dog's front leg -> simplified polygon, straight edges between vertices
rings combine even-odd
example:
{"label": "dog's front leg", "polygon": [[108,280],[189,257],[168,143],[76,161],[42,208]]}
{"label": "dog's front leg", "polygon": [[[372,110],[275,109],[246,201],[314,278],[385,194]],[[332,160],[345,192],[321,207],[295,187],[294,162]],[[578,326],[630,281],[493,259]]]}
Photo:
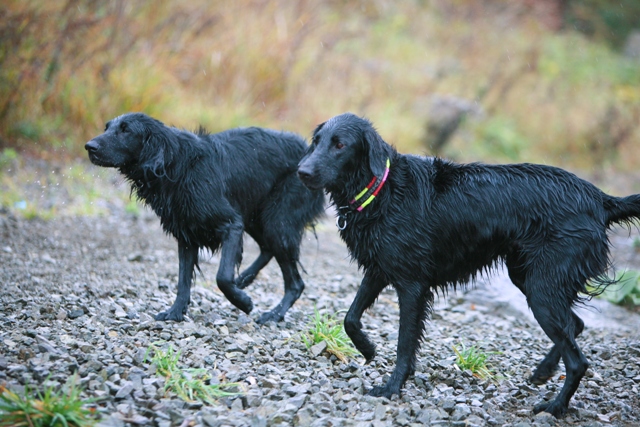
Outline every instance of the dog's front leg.
{"label": "dog's front leg", "polygon": [[367,272],[364,277],[344,321],[344,327],[346,332],[356,347],[363,355],[368,363],[374,358],[376,353],[375,346],[368,337],[362,330],[361,316],[375,301],[380,293],[387,285],[387,283],[371,273]]}
{"label": "dog's front leg", "polygon": [[157,314],[154,319],[162,321],[166,320],[183,321],[190,301],[190,289],[193,276],[194,268],[197,262],[198,252],[199,248],[196,246],[188,246],[184,241],[179,241],[179,274],[177,294],[175,302],[169,310]]}
{"label": "dog's front leg", "polygon": [[406,286],[396,285],[400,309],[400,321],[397,348],[397,357],[396,366],[388,382],[383,386],[374,388],[368,393],[373,396],[383,396],[389,398],[394,394],[400,394],[400,390],[407,379],[415,370],[416,357],[427,317],[433,300],[433,294],[418,283]]}
{"label": "dog's front leg", "polygon": [[247,294],[237,287],[234,281],[234,273],[236,266],[240,263],[242,251],[242,238],[243,230],[242,221],[240,220],[228,225],[224,233],[222,244],[220,264],[216,278],[218,287],[232,304],[247,314],[251,312],[253,308],[253,304],[250,297]]}

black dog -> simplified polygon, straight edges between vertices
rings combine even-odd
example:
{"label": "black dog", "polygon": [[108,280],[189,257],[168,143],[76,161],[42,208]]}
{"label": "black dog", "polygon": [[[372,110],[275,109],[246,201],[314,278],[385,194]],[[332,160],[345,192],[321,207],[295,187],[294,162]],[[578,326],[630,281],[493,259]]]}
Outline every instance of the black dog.
{"label": "black dog", "polygon": [[396,367],[387,383],[370,391],[371,395],[388,397],[399,392],[409,375],[414,372],[416,356],[436,292],[468,282],[500,261],[505,261],[512,282],[526,295],[529,306],[538,322],[555,345],[530,377],[533,383],[542,384],[552,375],[562,357],[567,370],[565,384],[555,400],[537,405],[534,412],[546,411],[558,417],[564,413],[589,365],[574,339],[583,329],[584,323],[571,309],[581,298],[579,293],[590,294],[585,285],[590,278],[603,287],[611,282],[603,275],[609,266],[607,230],[612,223],[632,221],[640,216],[640,194],[618,199],[605,194],[592,185],[561,169],[531,164],[493,166],[480,164],[456,164],[437,158],[402,155],[382,140],[369,121],[344,113],[316,127],[311,146],[299,165],[298,175],[310,189],[327,189],[338,212],[337,224],[352,256],[364,271],[364,278],[344,321],[345,330],[368,362],[375,356],[375,347],[362,330],[361,317],[387,285],[395,286],[399,299],[400,320]]}
{"label": "black dog", "polygon": [[[105,132],[85,145],[90,159],[96,165],[117,168],[131,183],[133,192],[156,212],[165,231],[178,239],[179,259],[179,280],[176,300],[170,309],[157,315],[155,319],[183,321],[190,299],[190,288],[200,249],[221,250],[220,266],[216,277],[218,286],[231,303],[248,314],[253,307],[250,297],[240,289],[250,284],[260,270],[275,256],[283,275],[286,290],[282,301],[272,310],[263,314],[257,322],[280,321],[302,292],[304,284],[298,272],[299,248],[304,228],[323,212],[324,196],[322,190],[308,190],[296,176],[297,164],[305,152],[306,144],[302,138],[294,134],[251,127],[231,130],[215,134],[208,134],[201,130],[193,133],[166,126],[161,122],[141,113],[129,113],[107,122]],[[244,230],[259,244],[261,252],[255,262],[234,281],[234,271],[241,262]]]}

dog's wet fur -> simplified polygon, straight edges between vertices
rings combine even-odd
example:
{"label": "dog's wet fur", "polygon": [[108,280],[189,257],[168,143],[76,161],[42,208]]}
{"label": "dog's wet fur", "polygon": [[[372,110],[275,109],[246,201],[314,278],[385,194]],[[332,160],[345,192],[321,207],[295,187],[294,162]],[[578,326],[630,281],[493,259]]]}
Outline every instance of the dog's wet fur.
{"label": "dog's wet fur", "polygon": [[[190,290],[200,248],[221,252],[220,263],[216,278],[218,286],[230,302],[245,313],[252,312],[252,300],[242,289],[251,283],[261,269],[275,256],[282,271],[285,289],[284,297],[277,306],[260,317],[257,322],[280,321],[303,292],[304,284],[298,270],[300,244],[305,227],[312,224],[324,211],[324,195],[321,189],[309,190],[296,177],[297,165],[307,147],[304,139],[294,134],[252,127],[235,129],[213,134],[201,130],[195,133],[166,126],[161,122],[142,113],[129,113],[109,121],[103,134],[85,144],[90,159],[95,165],[117,168],[131,184],[133,192],[159,216],[163,229],[177,239],[179,254],[179,274],[176,299],[171,308],[156,315],[157,320],[183,321],[190,301]],[[243,249],[243,232],[247,232],[259,245],[260,253],[256,261],[235,279],[234,274],[241,262]]]}
{"label": "dog's wet fur", "polygon": [[[361,316],[373,303],[386,286],[393,285],[399,298],[400,319],[396,366],[387,383],[370,391],[370,395],[390,397],[400,392],[405,381],[415,370],[416,357],[436,293],[468,283],[478,275],[504,261],[511,280],[523,293],[538,323],[553,343],[553,347],[531,375],[531,382],[541,384],[551,377],[562,357],[566,370],[564,386],[554,400],[538,403],[533,412],[545,411],[559,417],[563,415],[589,365],[575,340],[585,326],[571,308],[595,292],[586,286],[587,282],[601,290],[612,282],[605,275],[610,265],[607,231],[613,223],[633,223],[640,215],[640,194],[619,198],[607,195],[591,184],[562,169],[534,164],[493,165],[481,164],[458,164],[437,158],[402,155],[384,141],[368,120],[347,113],[330,119],[315,129],[311,146],[299,165],[298,175],[310,189],[326,189],[338,211],[341,236],[364,273],[364,278],[344,321],[345,331],[368,362],[375,357],[375,346],[362,330]],[[374,200],[360,212],[350,208],[350,202],[375,177],[383,177],[387,158],[390,162],[388,178]]]}

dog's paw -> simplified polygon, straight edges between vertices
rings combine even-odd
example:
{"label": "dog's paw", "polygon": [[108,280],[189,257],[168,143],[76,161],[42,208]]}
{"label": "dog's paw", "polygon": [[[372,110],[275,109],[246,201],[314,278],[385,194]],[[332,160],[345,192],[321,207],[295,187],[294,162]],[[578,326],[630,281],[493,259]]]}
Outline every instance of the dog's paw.
{"label": "dog's paw", "polygon": [[242,301],[242,303],[237,307],[240,309],[245,313],[248,314],[253,310],[253,304],[251,298],[247,297],[246,299]]}
{"label": "dog's paw", "polygon": [[528,379],[532,384],[537,385],[542,385],[546,383],[554,374],[556,370],[542,370],[536,369],[532,375]]}
{"label": "dog's paw", "polygon": [[284,316],[282,316],[279,314],[272,311],[267,312],[263,313],[257,321],[258,324],[264,324],[271,321],[275,322],[279,322],[283,320],[284,320]]}
{"label": "dog's paw", "polygon": [[175,321],[180,322],[184,321],[184,315],[181,310],[175,310],[171,309],[159,313],[155,316],[155,320],[160,321],[166,321],[171,320]]}
{"label": "dog's paw", "polygon": [[390,399],[394,394],[399,395],[399,390],[394,390],[390,388],[387,386],[378,386],[373,388],[366,394],[368,395],[376,397],[384,397]]}
{"label": "dog's paw", "polygon": [[360,349],[359,350],[361,353],[365,358],[365,364],[368,364],[375,358],[376,354],[376,349],[375,345],[371,344]]}
{"label": "dog's paw", "polygon": [[367,364],[371,362],[375,358],[376,354],[376,346],[369,340],[365,334],[360,333],[358,334],[352,334],[351,339],[356,348],[365,358],[365,363]]}
{"label": "dog's paw", "polygon": [[556,400],[549,402],[543,402],[535,406],[533,410],[534,413],[537,414],[541,412],[546,412],[552,415],[556,418],[560,418],[565,415],[568,408]]}
{"label": "dog's paw", "polygon": [[236,279],[234,283],[237,288],[239,289],[243,289],[250,285],[253,281],[257,275],[251,274],[245,276],[244,274],[240,274]]}
{"label": "dog's paw", "polygon": [[228,298],[233,305],[244,312],[244,313],[249,314],[253,309],[253,303],[251,299],[247,294],[239,290],[237,290]]}

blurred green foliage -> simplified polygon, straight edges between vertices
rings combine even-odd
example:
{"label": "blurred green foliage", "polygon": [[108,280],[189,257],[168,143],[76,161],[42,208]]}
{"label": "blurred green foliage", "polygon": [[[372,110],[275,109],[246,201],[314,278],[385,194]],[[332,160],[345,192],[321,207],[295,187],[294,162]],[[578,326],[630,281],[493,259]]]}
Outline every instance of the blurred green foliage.
{"label": "blurred green foliage", "polygon": [[640,272],[633,270],[628,270],[615,276],[617,283],[608,286],[600,296],[605,299],[616,304],[634,306],[640,306]]}
{"label": "blurred green foliage", "polygon": [[495,116],[481,123],[477,130],[478,140],[476,146],[484,148],[487,152],[485,153],[479,153],[479,157],[496,156],[501,156],[495,161],[517,161],[523,157],[522,152],[528,147],[528,141],[520,132],[516,124],[508,118],[499,116]]}
{"label": "blurred green foliage", "polygon": [[140,214],[141,208],[137,201],[130,198],[130,186],[117,176],[117,170],[96,167],[76,159],[63,162],[57,161],[44,162],[22,155],[12,148],[5,148],[0,151],[0,207],[8,207],[28,219],[38,218],[47,220],[60,215],[88,215],[107,214],[114,204],[124,208],[127,213],[136,216]]}
{"label": "blurred green foliage", "polygon": [[640,2],[636,0],[569,0],[567,4],[565,23],[568,28],[572,28],[595,39],[603,40],[614,47],[619,48],[623,45],[631,31],[640,29]]}

